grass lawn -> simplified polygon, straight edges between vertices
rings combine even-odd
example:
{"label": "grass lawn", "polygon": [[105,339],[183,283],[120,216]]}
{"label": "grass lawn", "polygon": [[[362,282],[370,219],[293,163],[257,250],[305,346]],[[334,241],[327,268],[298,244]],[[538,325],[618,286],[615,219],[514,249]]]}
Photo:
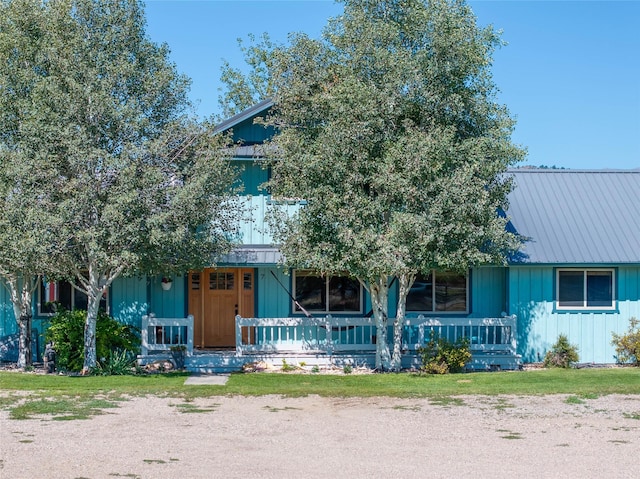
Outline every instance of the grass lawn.
{"label": "grass lawn", "polygon": [[232,374],[226,386],[184,386],[187,373],[175,373],[141,376],[103,376],[75,377],[7,372],[0,372],[0,409],[9,410],[12,418],[30,418],[40,414],[51,414],[56,419],[76,419],[87,418],[117,404],[131,396],[149,395],[180,398],[187,401],[200,397],[223,395],[268,395],[301,396],[315,394],[323,396],[350,397],[382,396],[403,398],[412,397],[438,398],[462,395],[524,395],[569,394],[586,397],[610,394],[640,394],[640,368],[608,368],[600,369],[541,370],[517,372],[473,373],[438,376],[405,373],[401,374],[339,375],[270,373]]}

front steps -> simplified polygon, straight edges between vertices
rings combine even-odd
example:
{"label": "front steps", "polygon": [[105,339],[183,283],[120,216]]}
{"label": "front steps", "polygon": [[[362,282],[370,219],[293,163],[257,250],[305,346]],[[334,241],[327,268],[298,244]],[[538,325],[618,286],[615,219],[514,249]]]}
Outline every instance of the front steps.
{"label": "front steps", "polygon": [[[264,363],[276,370],[282,368],[283,364],[296,367],[303,366],[310,369],[317,365],[321,370],[334,367],[341,368],[346,366],[375,368],[375,355],[369,352],[365,353],[335,354],[330,355],[325,353],[280,353],[236,355],[235,351],[197,352],[185,358],[185,369],[190,372],[204,374],[240,372],[245,364],[256,363]],[[473,371],[517,370],[522,368],[522,362],[520,356],[506,353],[487,353],[475,353],[465,369]],[[413,368],[418,369],[421,365],[420,356],[405,354],[402,359],[402,367],[408,369]],[[144,365],[163,360],[171,360],[171,354],[154,354],[138,358],[139,364]]]}

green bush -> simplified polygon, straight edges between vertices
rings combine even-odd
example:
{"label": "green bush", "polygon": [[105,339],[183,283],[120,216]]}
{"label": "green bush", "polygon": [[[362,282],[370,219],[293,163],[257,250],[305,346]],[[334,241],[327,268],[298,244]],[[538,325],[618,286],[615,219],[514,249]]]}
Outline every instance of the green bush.
{"label": "green bush", "polygon": [[[59,310],[50,320],[50,324],[45,336],[47,342],[53,341],[56,354],[56,367],[61,370],[72,371],[80,371],[84,363],[84,327],[86,320],[87,312],[80,310],[71,311]],[[135,327],[121,323],[100,310],[96,325],[96,347],[97,361],[106,362],[113,352],[122,351],[137,352],[140,344],[139,331]]]}
{"label": "green bush", "polygon": [[547,368],[553,367],[560,368],[569,368],[574,363],[579,361],[578,347],[570,344],[566,335],[560,334],[557,341],[546,354],[544,359],[543,366]]}
{"label": "green bush", "polygon": [[612,339],[611,343],[615,348],[617,355],[615,356],[618,363],[630,363],[636,366],[640,367],[640,321],[634,317],[629,320],[629,326],[627,334],[623,335],[612,333]]}
{"label": "green bush", "polygon": [[468,338],[462,338],[453,343],[444,338],[439,338],[432,330],[430,339],[425,346],[419,349],[418,351],[422,359],[422,370],[430,374],[442,374],[463,372],[466,363],[472,358],[469,345],[470,343]]}

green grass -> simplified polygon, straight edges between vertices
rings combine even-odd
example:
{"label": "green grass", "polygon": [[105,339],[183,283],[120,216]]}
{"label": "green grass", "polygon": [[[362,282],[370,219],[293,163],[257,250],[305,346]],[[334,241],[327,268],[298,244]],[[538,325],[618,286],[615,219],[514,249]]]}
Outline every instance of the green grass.
{"label": "green grass", "polygon": [[64,419],[88,418],[105,410],[132,396],[152,396],[180,398],[186,402],[194,399],[227,395],[257,396],[271,394],[294,397],[313,395],[336,397],[365,397],[380,396],[406,398],[429,398],[437,404],[458,405],[451,397],[463,395],[530,395],[567,394],[582,398],[593,398],[601,395],[614,394],[640,395],[640,368],[621,368],[617,369],[558,369],[518,372],[471,373],[458,375],[384,374],[358,375],[305,375],[272,373],[268,374],[232,374],[226,386],[185,386],[184,382],[189,373],[175,373],[141,376],[105,376],[71,377],[55,375],[38,375],[9,372],[0,372],[0,408],[11,411],[11,417],[24,419],[47,415]]}

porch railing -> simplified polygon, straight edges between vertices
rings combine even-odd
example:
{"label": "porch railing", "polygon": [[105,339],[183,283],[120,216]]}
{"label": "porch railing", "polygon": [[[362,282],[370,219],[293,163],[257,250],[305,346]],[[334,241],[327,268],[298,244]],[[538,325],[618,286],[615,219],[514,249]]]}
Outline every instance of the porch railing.
{"label": "porch railing", "polygon": [[[339,317],[329,316],[319,318],[244,318],[236,315],[236,353],[240,355],[247,353],[290,352],[360,352],[375,351],[377,331],[374,318],[361,317],[357,318]],[[464,337],[469,338],[471,353],[498,352],[516,355],[516,316],[497,318],[430,318],[421,315],[415,318],[408,318],[403,325],[403,352],[414,353],[430,339],[432,333],[453,342]],[[392,338],[390,327],[388,338]]]}
{"label": "porch railing", "polygon": [[193,353],[194,335],[194,318],[191,314],[185,318],[158,318],[152,315],[146,315],[142,317],[141,334],[141,353],[144,357],[152,352],[169,352],[172,346],[182,345],[186,347],[186,352],[189,356]]}

